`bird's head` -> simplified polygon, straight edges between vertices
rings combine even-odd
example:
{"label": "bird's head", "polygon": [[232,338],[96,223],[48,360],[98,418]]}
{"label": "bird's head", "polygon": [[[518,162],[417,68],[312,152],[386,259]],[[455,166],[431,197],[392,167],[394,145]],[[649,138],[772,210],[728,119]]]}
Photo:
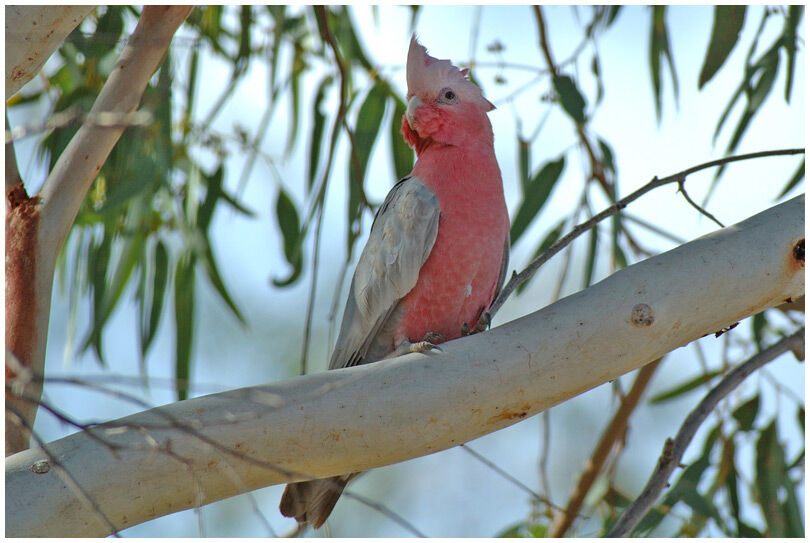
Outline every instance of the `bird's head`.
{"label": "bird's head", "polygon": [[461,145],[466,141],[481,140],[492,141],[492,129],[486,114],[496,107],[483,96],[481,90],[466,77],[468,69],[460,70],[448,60],[437,59],[427,54],[426,48],[419,43],[414,36],[411,40],[406,64],[407,94],[407,109],[403,118],[402,133],[406,141],[419,153],[432,144]]}

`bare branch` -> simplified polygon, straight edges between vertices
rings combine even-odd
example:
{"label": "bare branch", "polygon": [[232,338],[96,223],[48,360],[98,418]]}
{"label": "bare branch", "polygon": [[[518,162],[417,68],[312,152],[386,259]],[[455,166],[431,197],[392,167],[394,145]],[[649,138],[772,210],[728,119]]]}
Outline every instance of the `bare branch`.
{"label": "bare branch", "polygon": [[800,330],[759,353],[740,365],[715,386],[687,417],[674,439],[667,439],[655,470],[644,489],[636,500],[622,515],[606,536],[611,537],[627,537],[653,504],[666,486],[671,475],[679,465],[688,446],[701,425],[723,398],[736,388],[749,376],[758,369],[788,351],[799,352],[804,350],[804,327]]}
{"label": "bare branch", "polygon": [[563,513],[555,517],[549,530],[548,537],[563,537],[574,521],[586,497],[602,468],[610,452],[617,440],[621,439],[627,429],[630,416],[638,405],[661,361],[658,359],[640,369],[632,387],[628,394],[623,398],[619,407],[603,433],[596,447],[588,460],[577,485],[567,504]]}
{"label": "bare branch", "polygon": [[79,6],[38,6],[5,6],[6,23],[5,46],[6,61],[5,68],[6,85],[5,96],[7,100],[14,94],[37,73],[60,44],[96,6],[91,5]]}
{"label": "bare branch", "polygon": [[506,300],[519,285],[530,279],[539,268],[578,237],[603,220],[617,214],[631,203],[647,193],[661,186],[672,183],[679,183],[689,175],[705,169],[733,162],[765,157],[804,154],[806,149],[796,148],[751,153],[726,157],[701,164],[675,174],[662,178],[655,177],[648,183],[577,226],[536,258],[520,273],[514,273],[510,279],[500,292],[498,298],[494,301],[489,310],[490,316],[494,316]]}

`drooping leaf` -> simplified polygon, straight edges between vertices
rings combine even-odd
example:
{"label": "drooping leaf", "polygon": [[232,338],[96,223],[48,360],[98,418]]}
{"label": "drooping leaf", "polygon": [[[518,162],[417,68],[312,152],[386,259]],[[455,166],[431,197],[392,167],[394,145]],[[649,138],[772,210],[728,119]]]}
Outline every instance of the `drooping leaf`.
{"label": "drooping leaf", "polygon": [[560,178],[565,165],[565,157],[561,155],[559,159],[547,162],[532,178],[525,192],[523,201],[513,219],[510,233],[512,245],[514,245],[545,204],[557,182]]}
{"label": "drooping leaf", "polygon": [[662,89],[661,66],[661,56],[665,59],[669,66],[672,81],[673,93],[677,102],[678,96],[678,84],[677,77],[670,47],[669,37],[665,19],[666,11],[666,6],[658,5],[652,7],[649,56],[650,70],[655,101],[656,117],[660,122],[662,108],[661,95]]}
{"label": "drooping leaf", "polygon": [[185,400],[188,396],[193,333],[194,324],[195,286],[195,256],[191,253],[185,253],[179,260],[175,271],[174,290],[176,336],[175,376],[178,400]]}
{"label": "drooping leaf", "polygon": [[298,43],[294,43],[293,50],[292,68],[290,76],[290,95],[292,103],[290,109],[291,117],[285,150],[285,156],[289,156],[292,151],[297,140],[300,112],[301,90],[301,79],[307,67],[304,57],[304,48]]}
{"label": "drooping leaf", "polygon": [[518,150],[518,173],[521,186],[525,194],[530,182],[529,172],[530,158],[530,142],[524,139],[518,134],[517,142]]}
{"label": "drooping leaf", "polygon": [[145,305],[148,309],[148,319],[141,342],[141,355],[144,357],[151,345],[159,326],[168,280],[168,265],[169,263],[168,252],[164,243],[159,239],[155,244],[153,256],[153,274],[151,292],[151,302]]}
{"label": "drooping leaf", "polygon": [[738,407],[733,411],[732,415],[737,421],[741,431],[749,431],[753,429],[753,424],[758,413],[760,400],[759,395],[755,395],[755,396]]}
{"label": "drooping leaf", "polygon": [[284,243],[284,250],[285,256],[288,262],[293,268],[290,276],[283,280],[273,279],[273,284],[278,287],[286,286],[291,284],[298,279],[302,271],[303,263],[301,244],[302,243],[299,216],[296,207],[285,191],[282,188],[279,192],[276,205],[276,213],[280,231],[281,231]]}
{"label": "drooping leaf", "polygon": [[797,29],[804,12],[803,6],[799,5],[792,5],[788,7],[788,16],[785,22],[785,26],[782,37],[782,42],[787,54],[787,69],[785,91],[785,97],[786,103],[790,101],[791,90],[794,77],[797,33]]}
{"label": "drooping leaf", "polygon": [[788,476],[784,456],[784,450],[778,439],[775,418],[761,433],[756,445],[756,466],[755,483],[757,491],[757,501],[765,518],[767,527],[765,535],[769,537],[802,537],[803,533],[802,517],[795,494],[795,486]]}
{"label": "drooping leaf", "polygon": [[609,144],[601,138],[596,138],[600,149],[601,157],[603,163],[606,168],[615,176],[617,172],[615,158],[613,151]]}
{"label": "drooping leaf", "polygon": [[701,89],[716,73],[724,63],[737,42],[745,20],[746,6],[737,6],[727,5],[725,6],[715,6],[713,23],[710,41],[699,77],[697,88]]}
{"label": "drooping leaf", "polygon": [[755,345],[757,346],[758,352],[761,352],[765,347],[763,340],[764,336],[764,331],[768,324],[766,316],[766,312],[763,311],[755,315],[751,320],[752,330],[752,334]]}
{"label": "drooping leaf", "polygon": [[358,221],[362,204],[366,170],[375,141],[379,132],[385,109],[387,90],[383,85],[377,83],[369,91],[359,109],[354,134],[354,139],[350,146],[350,153],[348,158],[349,166],[348,231],[347,246],[351,246],[358,230]]}
{"label": "drooping leaf", "polygon": [[723,373],[719,370],[714,370],[698,376],[683,383],[677,385],[655,395],[648,401],[652,404],[660,403],[680,396],[710,381],[715,377]]}
{"label": "drooping leaf", "polygon": [[327,75],[322,79],[317,88],[313,104],[313,117],[309,151],[308,182],[308,187],[310,191],[314,184],[320,159],[320,153],[322,145],[323,131],[326,118],[321,108],[327,89],[331,86],[333,79],[331,75]]}
{"label": "drooping leaf", "polygon": [[796,171],[777,197],[777,199],[781,199],[797,186],[804,179],[805,173],[805,160],[804,158]]}
{"label": "drooping leaf", "polygon": [[207,242],[205,248],[202,252],[201,256],[206,273],[211,283],[220,297],[238,320],[244,326],[248,325],[224,283],[222,279],[216,259],[211,248],[210,242]]}
{"label": "drooping leaf", "polygon": [[406,175],[412,170],[414,159],[413,151],[410,147],[404,140],[400,132],[402,124],[402,118],[406,110],[405,105],[399,98],[393,97],[394,109],[390,127],[391,147],[395,176],[398,180]]}
{"label": "drooping leaf", "polygon": [[581,124],[585,122],[585,113],[586,103],[585,99],[570,76],[564,75],[553,77],[553,85],[556,93],[564,110],[576,123]]}

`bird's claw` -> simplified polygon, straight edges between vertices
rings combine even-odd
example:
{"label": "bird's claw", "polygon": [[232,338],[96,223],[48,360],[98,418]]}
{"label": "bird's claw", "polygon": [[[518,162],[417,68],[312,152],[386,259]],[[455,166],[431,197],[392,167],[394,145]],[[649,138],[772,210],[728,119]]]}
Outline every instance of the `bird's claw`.
{"label": "bird's claw", "polygon": [[436,350],[442,352],[441,348],[435,344],[427,341],[419,341],[421,342],[411,343],[408,347],[409,352],[414,353],[419,353],[431,350]]}
{"label": "bird's claw", "polygon": [[462,324],[461,331],[461,336],[467,336],[482,332],[486,330],[490,327],[491,323],[491,314],[487,311],[483,311],[479,319],[474,328],[471,329],[469,325],[466,322]]}
{"label": "bird's claw", "polygon": [[420,353],[433,350],[443,352],[443,350],[436,344],[444,342],[444,337],[440,334],[436,332],[427,332],[422,341],[411,343],[409,341],[405,340],[397,346],[395,350],[384,358],[391,358],[410,353]]}

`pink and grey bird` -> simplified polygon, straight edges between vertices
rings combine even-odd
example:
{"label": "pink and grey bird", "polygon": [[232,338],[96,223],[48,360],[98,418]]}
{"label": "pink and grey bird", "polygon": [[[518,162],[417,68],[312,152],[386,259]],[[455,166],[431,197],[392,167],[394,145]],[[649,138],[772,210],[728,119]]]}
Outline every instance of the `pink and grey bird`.
{"label": "pink and grey bird", "polygon": [[[492,127],[486,113],[495,107],[483,97],[480,89],[466,78],[466,70],[460,70],[449,61],[429,57],[425,48],[412,37],[407,60],[407,108],[401,131],[408,144],[416,151],[417,160],[411,174],[396,183],[380,206],[353,276],[340,331],[328,369],[359,365],[401,354],[431,349],[434,343],[455,339],[478,328],[479,319],[496,297],[505,277],[509,246],[509,220],[503,192],[502,179],[494,152]],[[280,506],[282,514],[318,528],[326,521],[347,482],[357,474],[346,475],[287,485]]]}

